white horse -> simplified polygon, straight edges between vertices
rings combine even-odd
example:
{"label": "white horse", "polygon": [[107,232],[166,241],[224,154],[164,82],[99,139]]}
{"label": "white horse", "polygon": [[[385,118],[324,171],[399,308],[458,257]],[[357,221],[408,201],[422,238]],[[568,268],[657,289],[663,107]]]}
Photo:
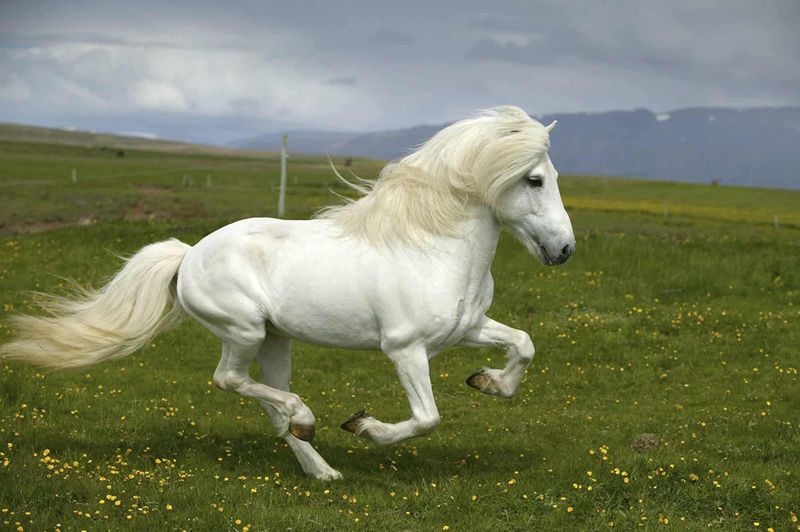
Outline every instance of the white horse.
{"label": "white horse", "polygon": [[[535,350],[528,334],[493,320],[486,315],[493,298],[492,264],[502,223],[507,225],[532,254],[548,265],[562,264],[573,254],[575,241],[569,218],[561,202],[556,171],[547,154],[553,124],[545,127],[517,107],[498,107],[444,128],[415,152],[386,166],[375,183],[359,180],[360,200],[327,209],[308,222],[258,218],[239,220],[212,233],[192,247],[174,239],[149,245],[134,255],[103,289],[85,292],[77,301],[53,298],[47,303],[48,317],[16,317],[18,337],[3,347],[0,355],[54,368],[80,367],[131,354],[186,312],[222,340],[222,356],[212,379],[218,387],[259,400],[307,474],[323,480],[342,477],[312,447],[315,417],[301,399],[289,391],[291,338],[334,348],[381,349],[393,362],[410,404],[411,418],[391,424],[359,412],[341,427],[383,445],[430,433],[440,422],[429,375],[429,359],[450,346],[500,346],[509,353],[504,369],[482,369],[466,382],[486,394],[513,397]],[[261,367],[262,382],[253,381],[247,370],[255,359]]]}

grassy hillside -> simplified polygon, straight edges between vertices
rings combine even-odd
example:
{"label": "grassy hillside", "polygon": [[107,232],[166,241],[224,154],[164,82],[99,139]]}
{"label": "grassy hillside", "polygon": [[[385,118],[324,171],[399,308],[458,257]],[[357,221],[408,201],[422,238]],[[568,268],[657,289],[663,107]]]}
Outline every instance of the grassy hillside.
{"label": "grassy hillside", "polygon": [[[504,234],[494,264],[496,291],[491,317],[531,332],[538,351],[518,396],[509,401],[484,396],[465,386],[464,379],[482,366],[502,364],[503,354],[495,350],[452,349],[432,361],[432,381],[443,424],[433,435],[386,448],[377,447],[337,428],[347,416],[363,407],[384,420],[405,420],[409,410],[390,363],[381,354],[295,345],[293,388],[313,409],[318,420],[316,446],[346,479],[328,484],[307,479],[255,403],[212,387],[210,379],[218,358],[219,342],[189,320],[132,357],[81,371],[47,373],[15,363],[0,364],[0,523],[11,529],[113,529],[344,530],[542,530],[657,529],[796,530],[800,513],[800,381],[800,327],[800,229],[797,215],[800,193],[564,176],[560,180],[579,244],[575,257],[563,267],[544,268]],[[5,142],[0,145],[0,304],[0,317],[33,310],[33,297],[22,289],[66,293],[65,277],[96,285],[119,266],[118,258],[149,242],[174,235],[191,244],[223,223],[246,216],[275,214],[277,160],[127,151],[123,159],[100,149]],[[288,203],[291,217],[305,217],[335,199],[327,189],[337,187],[324,159],[291,159]],[[657,434],[661,447],[639,452],[631,444],[642,433]],[[377,162],[355,161],[352,170],[367,177],[378,172]],[[78,183],[70,182],[71,167],[78,170]],[[3,323],[0,342],[12,333]]]}
{"label": "grassy hillside", "polygon": [[243,156],[256,157],[267,153],[262,151],[228,148],[213,146],[193,144],[168,140],[82,131],[78,131],[5,123],[0,123],[0,140],[17,143],[22,142],[62,145],[81,146],[87,148],[98,148],[102,150],[113,150],[114,154],[121,150],[146,150],[163,153],[182,153],[196,155],[200,154],[224,156]]}
{"label": "grassy hillside", "polygon": [[[277,155],[238,153],[207,153],[204,147],[197,147],[197,153],[168,153],[127,149],[124,157],[117,157],[117,151],[103,146],[0,141],[0,235],[94,222],[149,219],[178,221],[198,218],[232,220],[244,217],[276,215],[279,160]],[[753,189],[592,177],[565,176],[560,182],[565,203],[569,208],[626,213],[656,214],[669,223],[679,223],[684,217],[723,222],[747,222],[757,224],[800,226],[800,212],[797,208],[800,192],[769,189]],[[330,170],[328,159],[320,157],[292,156],[289,171],[289,217],[302,217],[337,199],[329,191],[346,192]],[[375,178],[383,163],[366,159],[355,159],[350,170],[364,177]],[[336,158],[332,161],[347,175],[343,159]],[[71,180],[75,169],[76,181]]]}
{"label": "grassy hillside", "polygon": [[[182,154],[127,150],[124,157],[116,157],[116,151],[95,147],[0,141],[0,233],[10,234],[71,225],[122,220],[182,220],[208,218],[232,220],[248,216],[275,215],[277,207],[277,188],[279,181],[279,157],[261,154],[257,156],[193,154]],[[291,159],[287,207],[290,215],[299,216],[331,200],[329,188],[339,186],[330,170],[327,159],[296,156]],[[374,176],[380,168],[380,163],[356,160],[353,170]],[[76,181],[71,180],[75,169]]]}

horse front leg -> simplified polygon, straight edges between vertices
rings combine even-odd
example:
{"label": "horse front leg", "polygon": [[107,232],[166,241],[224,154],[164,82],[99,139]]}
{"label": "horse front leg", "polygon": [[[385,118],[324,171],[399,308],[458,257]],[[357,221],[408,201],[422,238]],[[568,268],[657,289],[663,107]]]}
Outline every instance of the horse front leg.
{"label": "horse front leg", "polygon": [[532,360],[535,352],[534,346],[529,336],[526,332],[512,328],[484,316],[479,325],[468,331],[464,337],[458,345],[472,347],[498,346],[506,350],[509,358],[507,364],[502,370],[498,369],[485,368],[469,377],[466,382],[470,386],[484,393],[509,398],[514,396],[528,366]]}
{"label": "horse front leg", "polygon": [[380,445],[387,445],[413,437],[429,434],[440,424],[440,417],[435,402],[430,379],[427,352],[423,346],[416,346],[399,349],[385,349],[386,354],[395,364],[399,379],[407,395],[412,414],[410,419],[397,423],[384,423],[370,416],[363,411],[356,414],[342,424],[343,429],[369,439]]}

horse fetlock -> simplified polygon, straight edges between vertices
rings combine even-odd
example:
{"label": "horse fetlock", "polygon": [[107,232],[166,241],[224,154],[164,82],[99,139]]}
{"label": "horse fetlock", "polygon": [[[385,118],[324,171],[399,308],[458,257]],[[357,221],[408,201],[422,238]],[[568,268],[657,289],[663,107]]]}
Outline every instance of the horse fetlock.
{"label": "horse fetlock", "polygon": [[291,396],[287,402],[287,409],[293,422],[305,425],[313,425],[315,422],[315,418],[312,411],[310,409],[297,395],[291,393]]}
{"label": "horse fetlock", "polygon": [[338,471],[328,466],[326,469],[310,471],[311,470],[304,470],[308,475],[318,480],[328,481],[339,480],[343,478],[342,474]]}
{"label": "horse fetlock", "polygon": [[440,425],[441,419],[437,413],[428,417],[415,418],[415,425],[416,431],[419,436],[430,434],[432,432]]}
{"label": "horse fetlock", "polygon": [[294,394],[293,397],[288,401],[288,405],[292,410],[289,417],[289,433],[301,440],[306,441],[312,441],[315,433],[315,418],[311,410]]}
{"label": "horse fetlock", "polygon": [[505,398],[513,397],[516,391],[515,387],[508,386],[503,379],[500,371],[492,369],[484,369],[468,377],[466,381],[467,385],[489,395],[493,395]]}

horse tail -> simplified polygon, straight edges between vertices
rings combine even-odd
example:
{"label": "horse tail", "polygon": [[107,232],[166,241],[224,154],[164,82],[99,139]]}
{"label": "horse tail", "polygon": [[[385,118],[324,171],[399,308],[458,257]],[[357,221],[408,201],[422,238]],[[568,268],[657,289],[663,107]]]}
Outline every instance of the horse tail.
{"label": "horse tail", "polygon": [[103,288],[96,290],[79,288],[75,299],[44,295],[41,305],[47,316],[18,316],[11,319],[18,333],[13,340],[0,348],[0,358],[21,360],[33,364],[56,369],[84,367],[106,360],[124,357],[141,348],[159,333],[177,324],[182,313],[176,294],[177,271],[190,246],[175,239],[147,245],[131,257]]}

